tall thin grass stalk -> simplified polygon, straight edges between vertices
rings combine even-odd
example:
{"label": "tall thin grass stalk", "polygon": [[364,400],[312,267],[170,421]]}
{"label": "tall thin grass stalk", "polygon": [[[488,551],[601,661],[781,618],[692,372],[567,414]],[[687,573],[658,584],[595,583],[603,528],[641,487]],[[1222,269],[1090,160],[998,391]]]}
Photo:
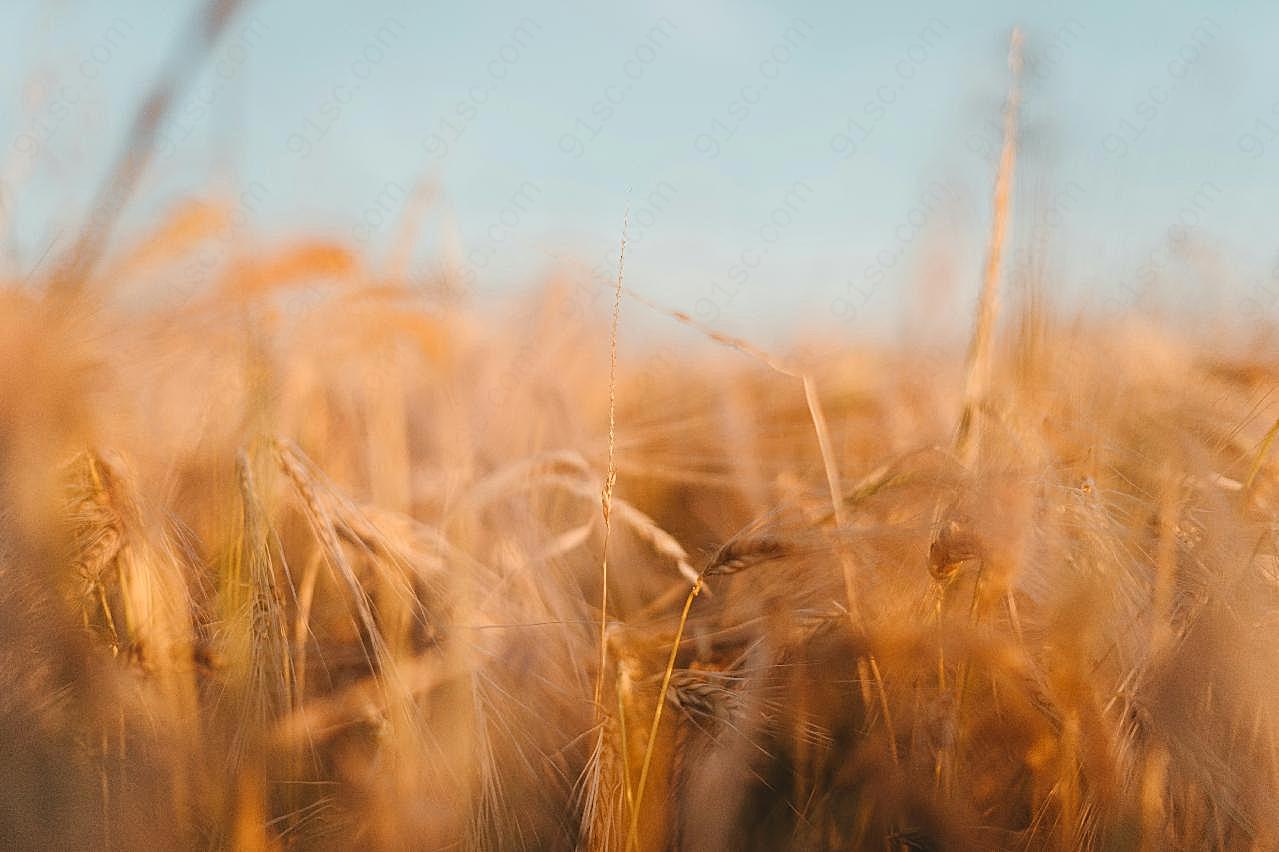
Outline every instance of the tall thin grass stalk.
{"label": "tall thin grass stalk", "polygon": [[957,455],[966,466],[971,466],[975,460],[980,441],[979,409],[988,391],[990,381],[993,340],[998,317],[999,280],[1002,256],[1008,225],[1013,176],[1016,158],[1018,112],[1020,101],[1020,77],[1022,66],[1022,35],[1019,28],[1014,28],[1010,38],[1009,65],[1011,72],[1010,88],[1004,112],[1003,144],[993,192],[993,218],[976,320],[966,364],[966,381],[962,409],[955,440]]}
{"label": "tall thin grass stalk", "polygon": [[613,494],[616,480],[616,389],[617,349],[624,270],[624,263],[629,215],[629,206],[624,215],[618,262],[618,268],[610,326],[610,358],[608,396],[608,454],[606,475],[601,496],[601,509],[604,528],[601,567],[601,601],[600,606],[599,663],[594,694],[594,705],[600,707],[602,688],[607,660],[608,590],[609,577],[608,562],[608,549],[611,532],[611,514]]}

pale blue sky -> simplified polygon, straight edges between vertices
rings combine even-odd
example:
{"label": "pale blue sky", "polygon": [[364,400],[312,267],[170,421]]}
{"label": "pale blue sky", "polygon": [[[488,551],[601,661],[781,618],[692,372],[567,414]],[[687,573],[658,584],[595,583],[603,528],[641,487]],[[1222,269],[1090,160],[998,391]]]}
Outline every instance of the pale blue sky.
{"label": "pale blue sky", "polygon": [[[967,294],[975,287],[985,239],[999,108],[1006,89],[1006,37],[1014,22],[1024,26],[1030,65],[1015,221],[1017,245],[1046,244],[1062,292],[1113,306],[1155,282],[1180,305],[1223,305],[1235,314],[1274,308],[1279,152],[1279,7],[1269,3],[814,3],[442,4],[265,0],[245,8],[169,125],[161,158],[130,218],[156,217],[178,195],[201,192],[225,178],[263,188],[252,216],[268,232],[330,231],[383,250],[406,191],[424,177],[439,182],[443,200],[429,217],[419,261],[438,254],[451,217],[475,288],[505,294],[535,285],[562,257],[608,267],[614,263],[623,210],[632,205],[628,280],[656,298],[733,330],[775,329],[797,320],[854,333],[894,326],[917,307],[914,285],[926,267]],[[14,262],[26,269],[90,188],[119,145],[138,100],[194,5],[176,2],[9,2],[0,7],[0,131]],[[943,289],[926,297],[943,313],[967,308]]]}

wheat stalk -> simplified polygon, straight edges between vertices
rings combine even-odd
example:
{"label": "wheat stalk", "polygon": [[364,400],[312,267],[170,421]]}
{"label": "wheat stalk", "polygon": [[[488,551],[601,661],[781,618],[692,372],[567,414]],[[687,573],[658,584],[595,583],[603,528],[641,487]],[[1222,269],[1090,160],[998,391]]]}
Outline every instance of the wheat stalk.
{"label": "wheat stalk", "polygon": [[966,378],[962,410],[955,438],[956,453],[966,466],[972,467],[979,445],[979,409],[986,397],[990,383],[992,350],[998,315],[999,278],[1008,222],[1016,154],[1018,112],[1020,104],[1020,76],[1022,68],[1022,35],[1020,29],[1014,28],[1010,40],[1008,60],[1011,73],[1010,89],[1004,111],[1003,144],[993,192],[994,213],[975,325],[966,363]]}

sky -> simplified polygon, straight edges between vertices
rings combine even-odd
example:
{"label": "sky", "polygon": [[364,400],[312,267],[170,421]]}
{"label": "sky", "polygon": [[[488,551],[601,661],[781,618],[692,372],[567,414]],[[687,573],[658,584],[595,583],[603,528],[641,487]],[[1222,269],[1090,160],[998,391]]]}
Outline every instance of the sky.
{"label": "sky", "polygon": [[[156,162],[124,216],[131,224],[157,220],[178,200],[232,188],[248,222],[244,240],[326,233],[383,256],[417,187],[434,188],[413,269],[424,275],[450,256],[475,294],[499,299],[526,292],[558,269],[586,291],[601,292],[614,273],[625,216],[627,285],[716,326],[745,334],[812,327],[855,336],[969,314],[985,252],[1013,25],[1024,32],[1023,104],[1009,275],[1039,274],[1057,299],[1102,310],[1169,304],[1191,320],[1214,311],[1249,321],[1279,311],[1279,248],[1273,212],[1279,186],[1279,5],[1268,3],[812,3],[444,4],[262,0],[241,10],[161,129]],[[53,242],[71,232],[108,164],[118,155],[137,106],[199,4],[190,2],[6,2],[0,8],[0,158],[7,264],[27,271]]]}

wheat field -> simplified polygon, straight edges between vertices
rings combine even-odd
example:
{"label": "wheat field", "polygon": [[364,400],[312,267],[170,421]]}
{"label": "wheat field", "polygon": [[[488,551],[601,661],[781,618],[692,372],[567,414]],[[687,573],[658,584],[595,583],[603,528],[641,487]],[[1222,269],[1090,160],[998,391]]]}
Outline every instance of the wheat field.
{"label": "wheat field", "polygon": [[[661,362],[623,350],[610,384],[610,323],[563,324],[566,289],[552,283],[506,322],[376,275],[337,246],[294,245],[226,267],[214,292],[187,305],[125,310],[99,278],[73,299],[11,283],[3,297],[0,543],[0,743],[9,775],[0,790],[5,845],[33,848],[396,848],[1269,848],[1276,840],[1276,578],[1275,349],[1263,341],[1236,349],[1147,326],[1053,322],[1028,300],[990,345],[992,378],[970,415],[969,449],[955,435],[966,408],[963,352],[829,350],[797,367],[723,335]],[[111,267],[157,278],[215,219],[165,227]],[[318,278],[332,283],[299,310],[289,288]]]}
{"label": "wheat field", "polygon": [[[474,304],[445,273],[425,281],[332,240],[228,241],[231,205],[214,199],[189,202],[110,249],[89,230],[66,261],[35,277],[9,276],[0,289],[0,766],[0,845],[17,849],[1096,849],[1272,849],[1279,845],[1279,549],[1276,542],[1279,351],[1274,340],[1126,318],[1096,319],[1055,308],[1040,284],[1001,272],[1016,154],[1015,75],[993,200],[994,222],[968,349],[916,339],[877,347],[833,340],[772,353],[654,302],[624,272],[625,230],[608,312],[584,310],[569,280],[553,275],[503,313]],[[660,350],[627,340],[628,318],[640,313],[692,335],[693,344]],[[145,163],[127,161],[106,195],[125,196]],[[166,298],[195,262],[204,285]],[[198,260],[209,243],[232,247],[210,265]]]}

